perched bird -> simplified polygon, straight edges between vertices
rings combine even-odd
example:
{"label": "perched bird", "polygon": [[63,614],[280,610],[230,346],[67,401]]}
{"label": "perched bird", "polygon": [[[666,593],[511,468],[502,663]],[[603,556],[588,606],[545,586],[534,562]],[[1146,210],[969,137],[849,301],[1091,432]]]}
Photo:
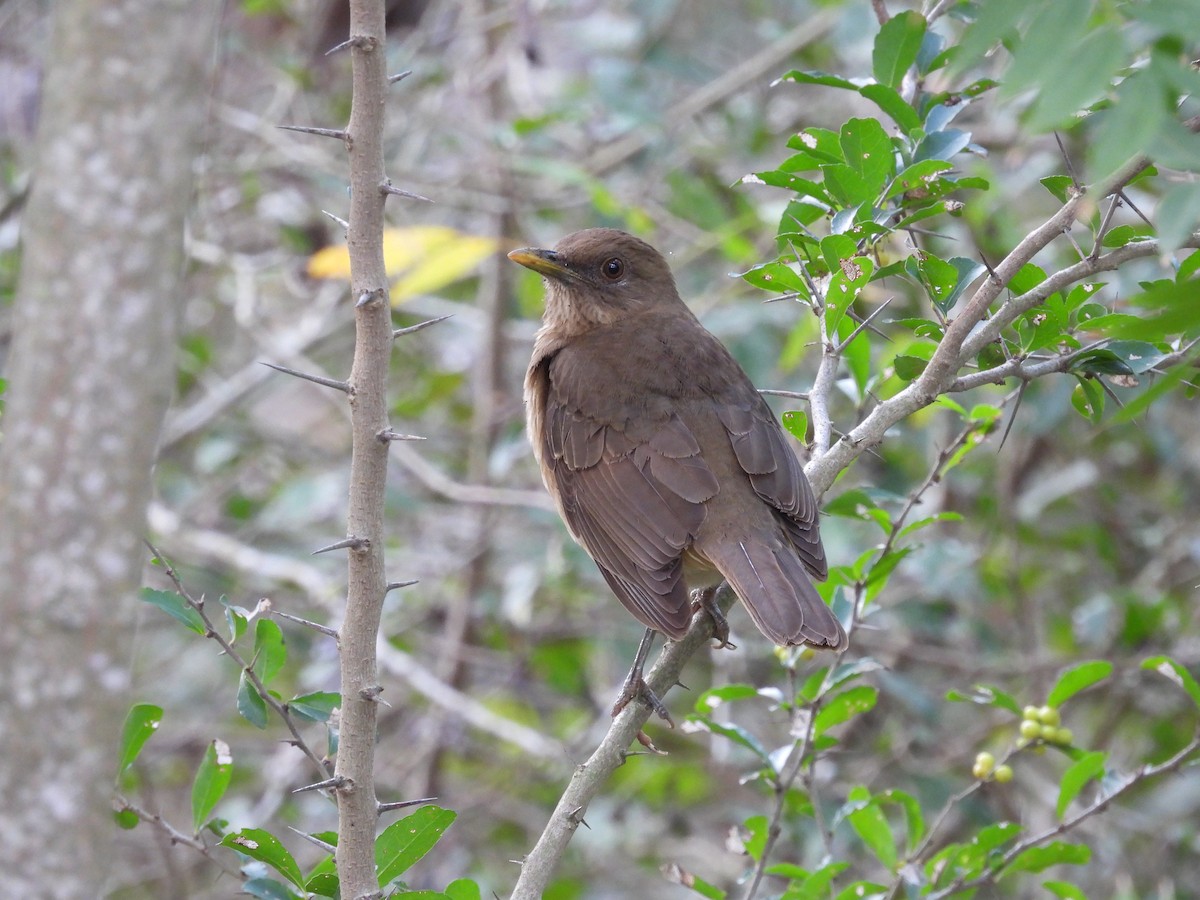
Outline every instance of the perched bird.
{"label": "perched bird", "polygon": [[622,231],[599,228],[570,234],[550,250],[528,248],[512,251],[508,258],[543,275],[547,295],[543,324],[537,335],[524,389],[529,437],[545,483],[573,537],[589,552],[618,599],[644,625],[678,641],[687,631],[693,612],[689,589],[702,589],[700,600],[713,611],[712,595],[722,579],[729,582],[762,633],[778,645],[804,644],[839,649],[848,643],[845,631],[810,581],[828,575],[815,499],[797,458],[777,420],[738,363],[681,300],[667,262],[652,246]]}

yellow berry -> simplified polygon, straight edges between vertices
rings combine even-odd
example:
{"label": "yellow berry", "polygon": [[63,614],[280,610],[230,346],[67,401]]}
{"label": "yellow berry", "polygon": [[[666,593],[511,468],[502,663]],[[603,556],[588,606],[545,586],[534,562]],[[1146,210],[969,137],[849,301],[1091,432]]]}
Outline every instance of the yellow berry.
{"label": "yellow berry", "polygon": [[1061,717],[1057,708],[1047,705],[1040,708],[1037,712],[1037,719],[1043,724],[1049,726],[1056,727],[1061,724]]}
{"label": "yellow berry", "polygon": [[1055,730],[1053,742],[1057,744],[1068,746],[1073,743],[1073,733],[1070,728],[1062,727]]}
{"label": "yellow berry", "polygon": [[1014,776],[1013,769],[1008,764],[1003,764],[995,768],[994,774],[994,778],[997,783],[1004,784],[1011,782]]}
{"label": "yellow berry", "polygon": [[1047,742],[1053,743],[1057,742],[1057,737],[1059,729],[1053,726],[1047,725],[1042,725],[1040,728],[1040,735],[1041,739]]}
{"label": "yellow berry", "polygon": [[1042,736],[1043,727],[1035,721],[1029,720],[1023,720],[1019,729],[1020,735],[1024,738],[1031,740],[1039,738]]}
{"label": "yellow berry", "polygon": [[1037,721],[1039,717],[1039,707],[1028,705],[1023,708],[1022,717],[1027,720]]}
{"label": "yellow berry", "polygon": [[995,766],[995,759],[994,755],[986,751],[982,751],[976,755],[973,771],[977,773],[981,771],[983,775],[977,774],[975,775],[980,778],[985,777],[991,773]]}

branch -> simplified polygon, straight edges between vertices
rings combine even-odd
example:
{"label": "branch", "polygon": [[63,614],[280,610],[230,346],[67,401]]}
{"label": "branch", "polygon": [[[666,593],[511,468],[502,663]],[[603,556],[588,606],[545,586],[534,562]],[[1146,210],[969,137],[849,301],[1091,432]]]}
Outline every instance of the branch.
{"label": "branch", "polygon": [[[578,766],[534,848],[523,862],[520,875],[510,900],[539,900],[549,883],[554,870],[576,830],[583,821],[588,805],[608,779],[630,756],[628,749],[652,712],[643,702],[631,702],[613,721],[603,740],[586,762]],[[667,644],[645,681],[660,698],[678,682],[681,671],[689,659],[714,637],[713,617],[698,614],[682,641]],[[727,586],[718,595],[722,610],[728,610],[736,597]]]}
{"label": "branch", "polygon": [[384,554],[384,502],[390,445],[377,437],[389,429],[387,385],[393,340],[389,283],[383,256],[384,205],[387,195],[379,187],[387,183],[384,167],[383,135],[388,89],[384,3],[380,0],[350,0],[352,95],[347,142],[351,191],[347,234],[355,326],[354,358],[349,381],[352,443],[346,533],[363,541],[347,552],[347,596],[339,650],[341,705],[339,745],[336,761],[338,816],[336,863],[342,896],[356,900],[379,895],[374,846],[379,815],[374,772],[379,696],[376,647],[387,584]]}
{"label": "branch", "polygon": [[[1085,259],[1047,279],[1041,286],[1004,306],[1004,316],[997,315],[980,328],[993,301],[1027,262],[1075,222],[1084,209],[1086,192],[1080,191],[1070,198],[1058,211],[1031,232],[996,266],[950,324],[922,374],[893,397],[875,407],[854,429],[824,453],[817,453],[804,469],[818,498],[831,486],[836,477],[866,450],[879,443],[892,426],[935,401],[952,386],[962,365],[998,336],[1001,329],[1028,308],[1034,307],[1053,291],[1053,283],[1068,284],[1098,270],[1092,267],[1148,254],[1142,243],[1129,245],[1091,261]],[[1149,164],[1147,158],[1138,156],[1090,191],[1098,200],[1119,191]]]}
{"label": "branch", "polygon": [[173,566],[153,544],[145,542],[150,551],[162,564],[164,572],[173,583],[177,591],[200,617],[205,627],[204,637],[215,641],[229,658],[242,669],[248,680],[265,703],[282,719],[292,736],[291,743],[305,754],[324,779],[328,774],[326,764],[308,745],[300,733],[296,724],[285,704],[276,699],[254,670],[253,662],[247,662],[226,638],[218,630],[207,614],[203,597],[196,599],[187,591]]}
{"label": "branch", "polygon": [[1200,746],[1200,730],[1185,747],[1168,759],[1156,765],[1145,764],[1109,793],[1101,793],[1093,803],[1055,826],[1028,837],[1014,845],[987,871],[971,879],[961,876],[945,888],[928,895],[929,900],[939,900],[957,893],[993,883],[1005,874],[1004,869],[1024,852],[1072,830],[1089,818],[1107,808],[1110,803],[1132,788],[1160,775],[1174,771],[1181,767]]}

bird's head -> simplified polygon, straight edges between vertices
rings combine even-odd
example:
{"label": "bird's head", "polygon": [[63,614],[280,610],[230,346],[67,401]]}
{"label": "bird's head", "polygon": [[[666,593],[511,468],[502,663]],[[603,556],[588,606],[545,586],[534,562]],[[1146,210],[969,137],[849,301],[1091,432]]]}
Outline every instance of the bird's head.
{"label": "bird's head", "polygon": [[574,233],[562,239],[552,250],[525,248],[508,253],[511,260],[542,275],[546,286],[546,327],[576,335],[596,326],[610,324],[626,316],[682,303],[667,263],[655,249],[640,239],[615,229],[597,228]]}

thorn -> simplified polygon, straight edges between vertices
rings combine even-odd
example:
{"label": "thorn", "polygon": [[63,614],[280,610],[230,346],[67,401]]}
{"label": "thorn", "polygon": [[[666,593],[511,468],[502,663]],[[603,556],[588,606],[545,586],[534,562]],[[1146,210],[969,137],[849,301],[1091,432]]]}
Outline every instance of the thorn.
{"label": "thorn", "polygon": [[396,74],[387,76],[387,80],[389,84],[396,84],[403,80],[412,74],[412,70],[407,70]]}
{"label": "thorn", "polygon": [[353,536],[349,536],[342,540],[314,551],[310,555],[316,555],[334,550],[345,549],[349,548],[358,551],[363,550],[370,546],[370,541],[364,538],[360,538]]}
{"label": "thorn", "polygon": [[800,392],[776,389],[760,389],[758,392],[763,395],[784,397],[794,399],[809,400],[809,392]]}
{"label": "thorn", "polygon": [[669,755],[658,748],[644,730],[639,730],[636,736],[637,741],[650,752],[656,755],[664,756]]}
{"label": "thorn", "polygon": [[377,803],[377,812],[381,813],[434,802],[438,800],[437,796],[411,800]]}
{"label": "thorn", "polygon": [[336,53],[353,46],[355,43],[355,38],[352,37],[336,45],[325,52],[324,56],[328,57]]}
{"label": "thorn", "polygon": [[332,129],[303,126],[285,125],[278,125],[277,128],[295,132],[335,138],[345,141],[348,137],[348,132],[343,129]]}
{"label": "thorn", "polygon": [[393,338],[394,338],[414,333],[453,317],[453,313],[425,321],[415,325],[402,328],[393,331]]}
{"label": "thorn", "polygon": [[1006,426],[997,450],[997,456],[1001,452],[1015,421],[1025,391],[1028,386],[1029,382],[1022,380],[1017,392],[1016,401],[1012,414]]}
{"label": "thorn", "polygon": [[1134,203],[1123,190],[1117,193],[1117,196],[1147,224],[1153,227],[1153,223],[1148,218]]}
{"label": "thorn", "polygon": [[267,362],[263,362],[262,364],[277,371],[287,374],[347,393],[351,393],[351,388],[348,382],[341,381],[320,376],[303,373],[287,367]]}
{"label": "thorn", "polygon": [[380,442],[385,443],[392,441],[423,441],[428,439],[422,436],[393,432],[390,428],[379,432],[376,436]]}
{"label": "thorn", "polygon": [[335,775],[335,776],[320,782],[307,785],[293,790],[292,794],[330,788],[338,790],[348,785],[352,782],[343,776]]}
{"label": "thorn", "polygon": [[344,229],[348,229],[350,225],[348,221],[326,210],[321,210],[322,214],[323,214],[338,224]]}
{"label": "thorn", "polygon": [[1071,160],[1068,154],[1060,134],[1056,131],[1054,134],[1057,145],[1063,157],[1068,174],[1072,181],[1073,186],[1077,191],[1082,187]]}
{"label": "thorn", "polygon": [[411,581],[395,582],[389,582],[386,586],[385,593],[398,589],[418,584],[419,580],[409,580]]}
{"label": "thorn", "polygon": [[859,335],[864,330],[868,328],[885,339],[890,340],[887,336],[871,325],[873,319],[883,311],[895,298],[892,296],[887,299],[867,316],[862,321],[852,332],[849,336],[836,347],[834,352],[838,354],[842,353]]}
{"label": "thorn", "polygon": [[981,262],[984,266],[993,284],[1002,287],[1003,285],[995,271],[981,251],[979,257]]}
{"label": "thorn", "polygon": [[360,295],[355,305],[356,308],[362,308],[377,302],[382,302],[386,292],[382,289],[376,289],[371,291],[363,291]]}
{"label": "thorn", "polygon": [[433,199],[402,189],[391,184],[390,180],[385,180],[380,186],[381,193],[389,194],[429,203],[434,203]]}
{"label": "thorn", "polygon": [[338,640],[340,636],[336,629],[275,609],[271,609],[272,614],[311,628],[321,633]]}
{"label": "thorn", "polygon": [[295,833],[316,846],[327,852],[332,853],[336,852],[336,846],[330,844],[306,832],[289,825],[287,827]]}
{"label": "thorn", "polygon": [[384,702],[379,698],[385,688],[379,685],[374,685],[361,689],[359,693],[360,698],[369,702]]}

